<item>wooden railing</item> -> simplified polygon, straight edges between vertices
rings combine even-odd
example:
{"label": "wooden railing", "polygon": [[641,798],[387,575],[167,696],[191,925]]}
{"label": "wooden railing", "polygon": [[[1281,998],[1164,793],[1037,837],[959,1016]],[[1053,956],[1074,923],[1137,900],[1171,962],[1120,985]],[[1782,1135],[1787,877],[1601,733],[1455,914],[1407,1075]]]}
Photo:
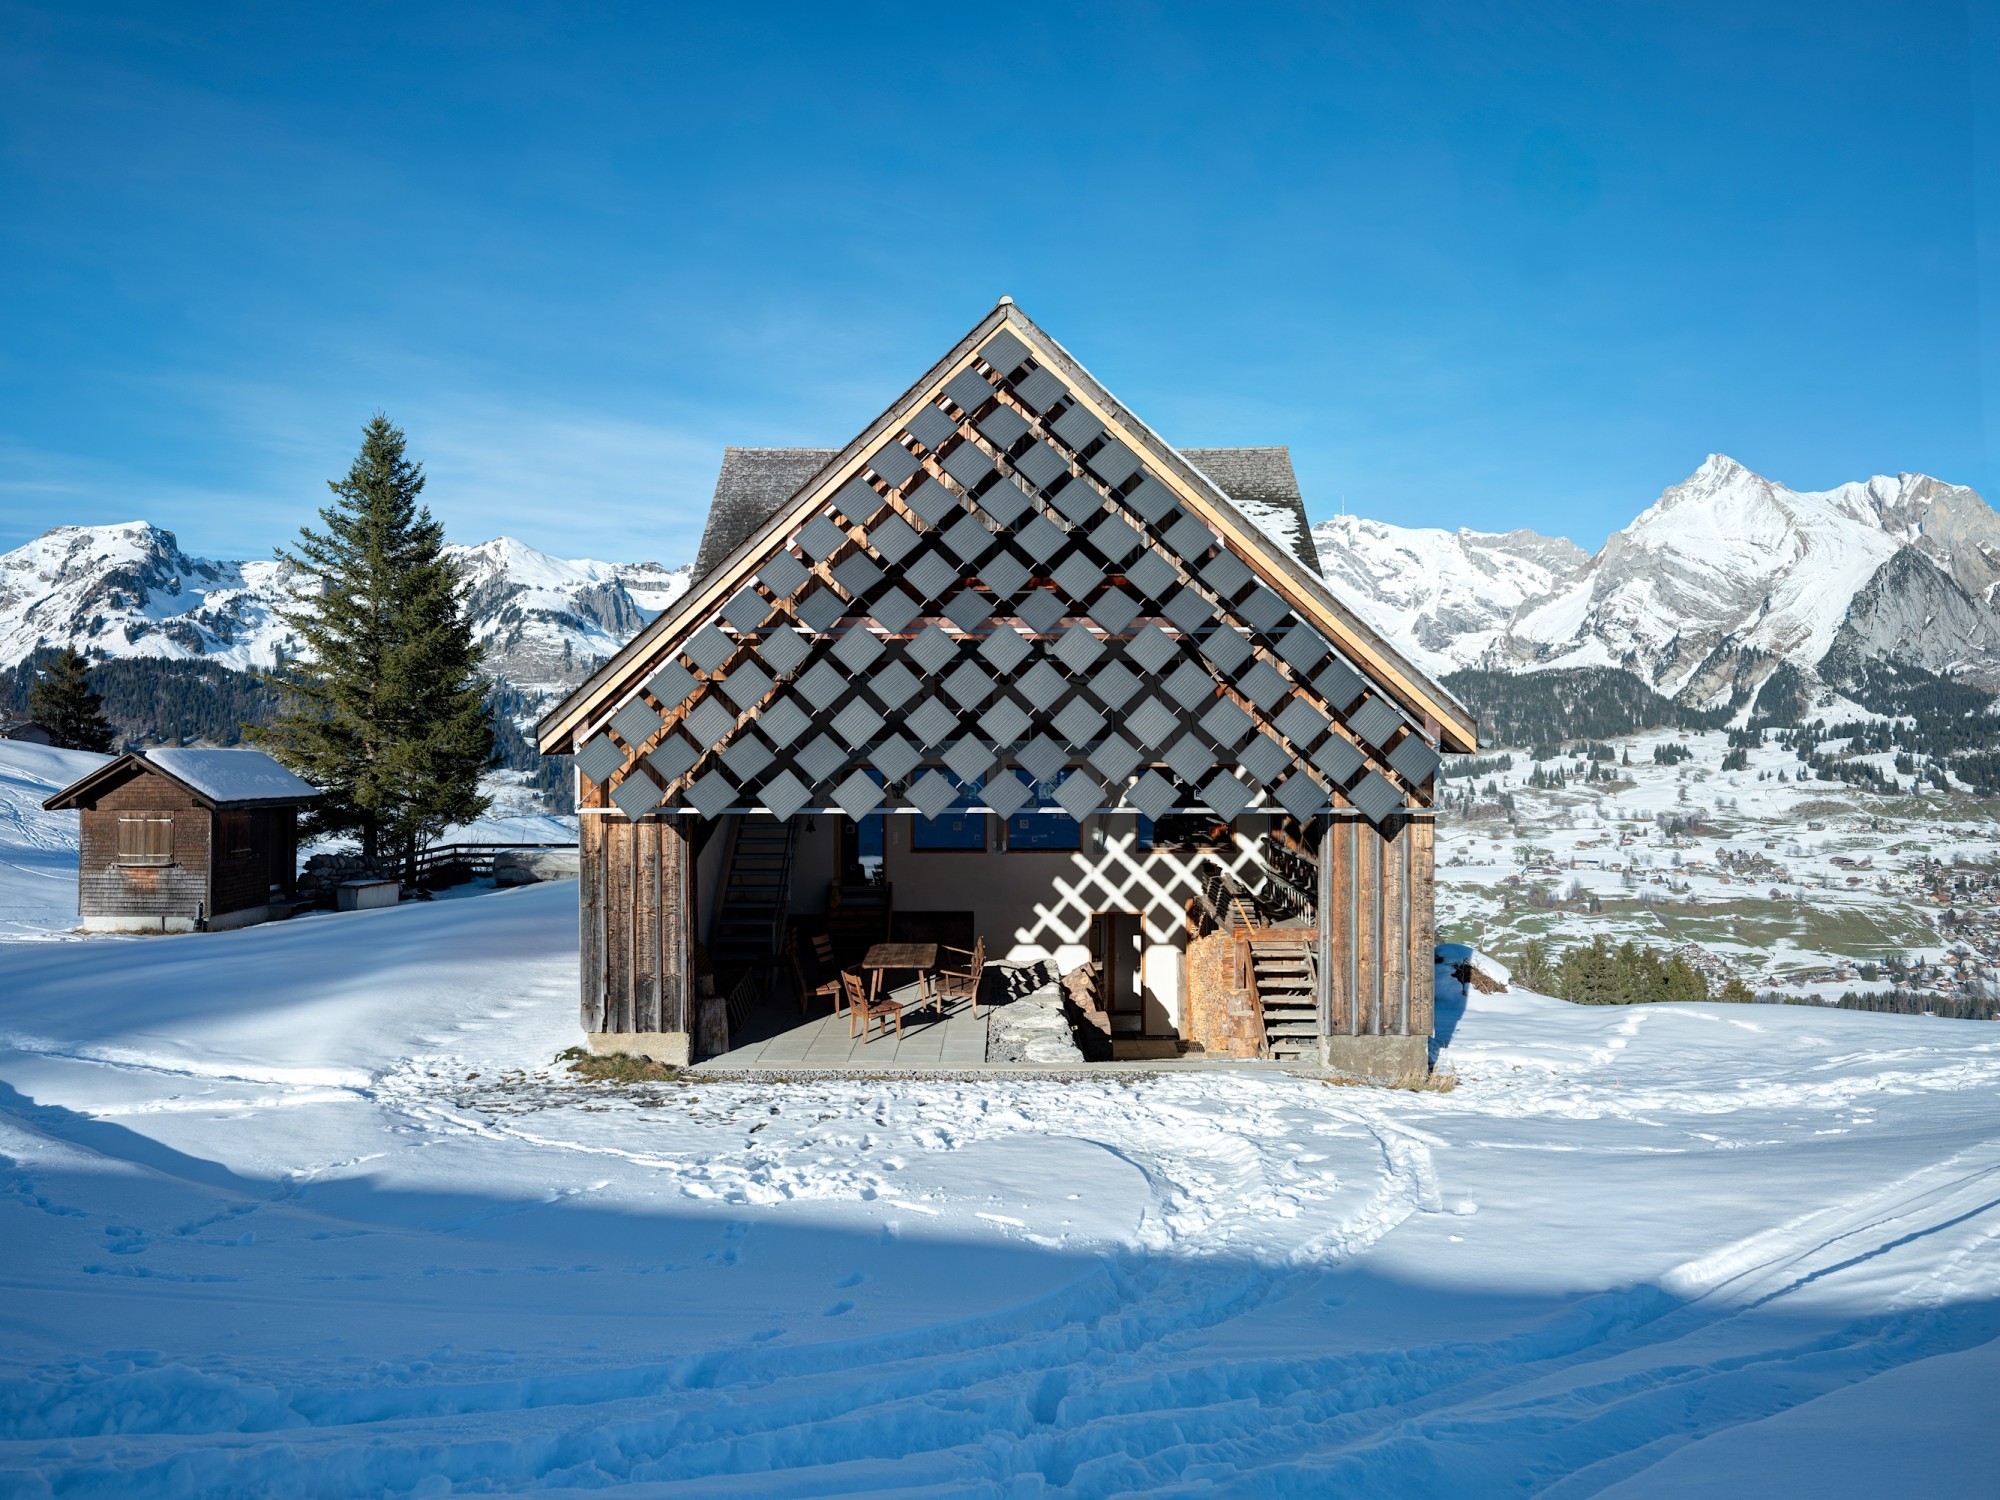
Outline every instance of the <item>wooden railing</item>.
{"label": "wooden railing", "polygon": [[415,882],[420,885],[431,883],[442,873],[458,874],[462,880],[492,876],[495,856],[501,852],[574,849],[580,847],[576,841],[553,841],[549,842],[488,843],[465,843],[433,846],[421,852],[415,860]]}

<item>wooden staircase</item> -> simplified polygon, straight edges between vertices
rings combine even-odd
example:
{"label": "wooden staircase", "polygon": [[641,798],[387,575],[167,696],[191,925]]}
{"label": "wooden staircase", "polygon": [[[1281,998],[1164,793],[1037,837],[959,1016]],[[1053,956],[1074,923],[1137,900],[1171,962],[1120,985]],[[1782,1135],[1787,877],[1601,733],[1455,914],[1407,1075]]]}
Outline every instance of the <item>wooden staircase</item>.
{"label": "wooden staircase", "polygon": [[1261,1016],[1268,1058],[1317,1062],[1321,1035],[1316,964],[1316,931],[1308,929],[1266,928],[1247,932],[1239,930],[1239,975],[1253,1005]]}
{"label": "wooden staircase", "polygon": [[720,974],[730,977],[771,961],[780,953],[789,898],[789,885],[795,837],[792,822],[752,813],[738,819],[733,833],[707,952]]}

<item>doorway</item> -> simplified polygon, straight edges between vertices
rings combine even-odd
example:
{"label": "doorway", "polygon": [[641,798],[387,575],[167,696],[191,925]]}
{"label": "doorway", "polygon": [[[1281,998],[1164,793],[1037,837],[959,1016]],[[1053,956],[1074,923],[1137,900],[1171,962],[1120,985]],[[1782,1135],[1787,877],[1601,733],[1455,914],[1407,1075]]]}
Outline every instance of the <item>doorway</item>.
{"label": "doorway", "polygon": [[1146,1016],[1144,974],[1144,934],[1140,914],[1124,912],[1097,913],[1092,919],[1091,942],[1092,955],[1100,976],[1101,1003],[1109,1018],[1113,1037],[1136,1037],[1146,1034]]}

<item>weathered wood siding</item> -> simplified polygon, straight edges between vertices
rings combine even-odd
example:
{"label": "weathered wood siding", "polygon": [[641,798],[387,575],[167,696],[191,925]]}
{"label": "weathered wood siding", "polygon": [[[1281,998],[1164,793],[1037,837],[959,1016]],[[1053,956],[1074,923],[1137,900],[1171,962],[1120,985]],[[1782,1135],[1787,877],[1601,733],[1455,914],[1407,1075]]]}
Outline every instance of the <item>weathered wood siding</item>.
{"label": "weathered wood siding", "polygon": [[653,818],[634,824],[619,816],[586,814],[580,819],[580,1020],[584,1030],[595,1033],[688,1033],[691,1029],[689,966],[688,842],[675,820]]}
{"label": "weathered wood siding", "polygon": [[[210,810],[174,784],[156,776],[136,776],[104,792],[80,808],[79,903],[82,917],[196,918],[200,914],[211,914],[209,883],[213,829]],[[160,866],[120,866],[118,815],[171,816],[173,864]]]}
{"label": "weathered wood siding", "polygon": [[296,858],[294,810],[288,808],[247,810],[239,815],[249,820],[249,846],[241,857],[234,856],[221,836],[229,811],[217,811],[214,818],[210,916],[268,905],[273,884],[288,892],[292,885]]}
{"label": "weathered wood siding", "polygon": [[1328,1036],[1430,1036],[1434,1013],[1433,823],[1429,815],[1396,817],[1379,830],[1357,816],[1333,819],[1320,849],[1322,1027]]}

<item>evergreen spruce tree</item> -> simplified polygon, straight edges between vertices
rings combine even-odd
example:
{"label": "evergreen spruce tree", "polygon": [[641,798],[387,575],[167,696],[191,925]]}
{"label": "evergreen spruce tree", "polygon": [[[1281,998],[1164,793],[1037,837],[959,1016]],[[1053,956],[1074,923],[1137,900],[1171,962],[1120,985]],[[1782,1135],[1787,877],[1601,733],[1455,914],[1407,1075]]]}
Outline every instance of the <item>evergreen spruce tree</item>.
{"label": "evergreen spruce tree", "polygon": [[36,676],[29,690],[28,707],[30,717],[48,726],[58,747],[103,752],[111,750],[115,732],[103,712],[101,696],[90,688],[87,659],[71,646],[64,646]]}
{"label": "evergreen spruce tree", "polygon": [[251,736],[325,793],[307,817],[306,832],[355,833],[367,860],[413,873],[416,853],[447,827],[477,818],[491,801],[478,793],[479,776],[493,761],[494,743],[485,705],[487,686],[478,671],[482,655],[465,612],[460,572],[443,550],[443,530],[419,500],[425,481],[421,466],[406,458],[404,433],[379,413],[365,426],[363,446],[345,478],[328,482],[336,501],[320,510],[324,532],[302,527],[296,547],[276,554],[304,574],[303,604],[280,614],[304,648],[270,677],[286,701],[276,721]]}

